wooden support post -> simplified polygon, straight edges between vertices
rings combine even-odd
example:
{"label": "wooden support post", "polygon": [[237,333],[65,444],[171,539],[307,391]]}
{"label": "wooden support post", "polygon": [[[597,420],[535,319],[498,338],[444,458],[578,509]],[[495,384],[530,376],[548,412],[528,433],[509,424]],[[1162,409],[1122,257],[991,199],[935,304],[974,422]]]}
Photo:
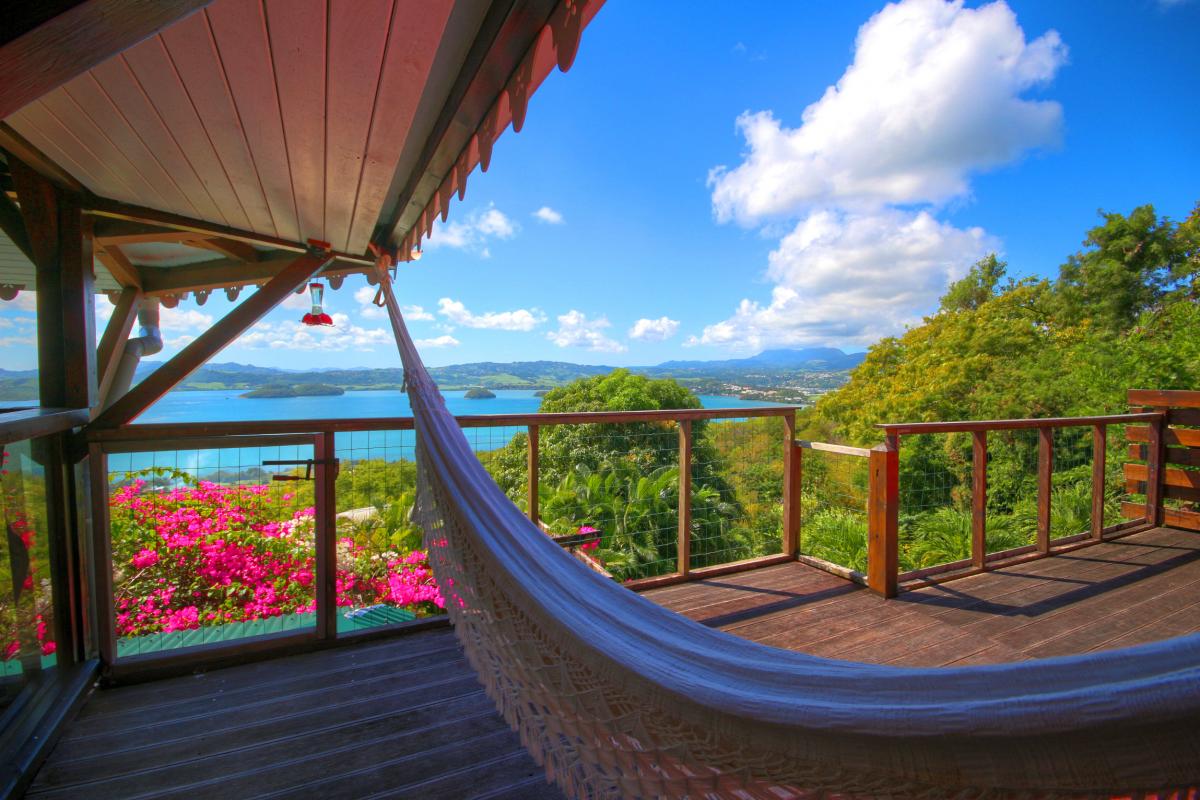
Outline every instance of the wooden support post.
{"label": "wooden support post", "polygon": [[1107,433],[1106,426],[1102,424],[1092,426],[1093,442],[1092,487],[1091,538],[1101,540],[1104,527],[1104,514],[1106,479],[1106,442]]}
{"label": "wooden support post", "polygon": [[121,294],[106,327],[97,349],[98,399],[101,403],[108,394],[125,350],[125,344],[128,339],[143,299],[140,291],[136,289],[125,289]]}
{"label": "wooden support post", "polygon": [[99,415],[91,424],[97,427],[115,427],[126,424],[254,324],[290,294],[305,283],[332,260],[332,255],[325,253],[307,253],[298,257],[264,286],[229,312],[226,316],[202,333],[169,361],[160,367]]}
{"label": "wooden support post", "polygon": [[1053,463],[1053,427],[1039,427],[1038,487],[1037,510],[1038,514],[1037,529],[1037,551],[1042,554],[1049,554],[1051,534],[1051,506]]}
{"label": "wooden support post", "polygon": [[336,485],[337,469],[335,435],[332,431],[317,435],[314,445],[315,475],[315,505],[316,515],[315,538],[317,586],[316,585],[317,635],[319,639],[331,639],[337,637],[336,574],[337,565],[336,544],[336,520],[337,508]]}
{"label": "wooden support post", "polygon": [[692,493],[691,489],[692,481],[692,423],[690,419],[678,420],[679,430],[679,466],[677,571],[682,575],[687,575],[690,570],[691,545]]}
{"label": "wooden support post", "polygon": [[899,435],[889,434],[883,444],[872,449],[869,458],[868,555],[868,587],[885,598],[895,597],[898,590],[898,521],[899,499]]}
{"label": "wooden support post", "polygon": [[1165,441],[1164,432],[1167,414],[1163,413],[1149,424],[1149,441],[1147,447],[1146,513],[1146,522],[1154,527],[1162,524],[1162,484]]}
{"label": "wooden support post", "polygon": [[117,658],[114,611],[107,470],[107,458],[98,444],[91,444],[88,449],[90,467],[91,495],[92,537],[91,545],[92,589],[89,599],[95,612],[96,632],[100,658],[104,666],[111,666]]}
{"label": "wooden support post", "polygon": [[782,552],[793,557],[799,554],[800,534],[801,473],[802,467],[802,449],[796,443],[796,426],[795,411],[784,416],[785,430],[784,453],[783,520]]}
{"label": "wooden support post", "polygon": [[66,408],[88,408],[97,403],[94,339],[94,279],[92,257],[91,217],[84,217],[78,200],[14,157],[9,163],[37,273],[38,347],[40,402],[42,406]]}
{"label": "wooden support post", "polygon": [[539,426],[532,424],[528,426],[527,481],[527,512],[529,518],[536,526],[539,522]]}
{"label": "wooden support post", "polygon": [[0,228],[14,244],[31,262],[35,261],[35,256],[31,247],[21,212],[5,192],[0,191]]}
{"label": "wooden support post", "polygon": [[972,546],[971,553],[973,567],[980,570],[986,569],[986,532],[988,477],[988,453],[987,430],[973,432],[973,447],[972,460],[973,474],[972,497]]}

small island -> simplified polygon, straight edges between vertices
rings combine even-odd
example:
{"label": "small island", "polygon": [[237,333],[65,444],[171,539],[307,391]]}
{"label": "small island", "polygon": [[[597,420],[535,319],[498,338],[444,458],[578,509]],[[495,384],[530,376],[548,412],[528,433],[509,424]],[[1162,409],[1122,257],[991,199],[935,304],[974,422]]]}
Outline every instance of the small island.
{"label": "small island", "polygon": [[305,384],[273,385],[260,387],[239,395],[244,398],[260,399],[265,398],[282,398],[320,396],[340,396],[346,392],[342,387],[320,383],[307,383]]}
{"label": "small island", "polygon": [[497,396],[487,389],[480,387],[476,387],[470,389],[465,392],[464,397],[466,399],[493,399]]}
{"label": "small island", "polygon": [[539,397],[537,398],[545,397],[551,390],[546,389],[542,389],[534,392],[534,397]]}

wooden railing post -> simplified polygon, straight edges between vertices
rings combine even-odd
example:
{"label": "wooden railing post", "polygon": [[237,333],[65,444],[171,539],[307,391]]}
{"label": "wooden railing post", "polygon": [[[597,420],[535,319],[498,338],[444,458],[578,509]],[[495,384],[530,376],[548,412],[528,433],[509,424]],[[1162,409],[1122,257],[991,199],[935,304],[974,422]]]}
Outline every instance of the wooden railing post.
{"label": "wooden railing post", "polygon": [[1162,486],[1164,454],[1164,431],[1166,414],[1162,413],[1149,424],[1149,439],[1147,449],[1146,504],[1146,523],[1155,526],[1160,525],[1162,520]]}
{"label": "wooden railing post", "polygon": [[802,448],[796,444],[796,421],[794,412],[784,417],[785,422],[783,508],[783,533],[782,552],[795,557],[799,552],[801,518],[800,514],[801,506]]}
{"label": "wooden railing post", "polygon": [[316,591],[316,606],[317,610],[316,631],[319,639],[334,639],[337,634],[336,576],[337,572],[336,531],[337,507],[336,490],[337,464],[334,432],[326,432],[317,435],[314,448],[315,472],[315,506],[316,514],[315,537],[317,582]]}
{"label": "wooden railing post", "polygon": [[1037,551],[1044,554],[1049,553],[1051,533],[1051,507],[1053,460],[1053,427],[1039,427],[1038,486],[1037,507],[1038,511],[1037,534]]}
{"label": "wooden railing post", "polygon": [[536,526],[539,522],[539,426],[531,423],[528,427],[527,480],[527,512],[529,518]]}
{"label": "wooden railing post", "polygon": [[1104,514],[1106,479],[1106,442],[1107,432],[1106,425],[1101,424],[1092,426],[1093,442],[1092,489],[1091,537],[1097,540],[1101,539],[1104,527]]}
{"label": "wooden railing post", "polygon": [[679,427],[679,476],[678,509],[677,558],[677,570],[680,575],[687,575],[690,570],[691,538],[691,525],[692,511],[691,506],[692,428],[691,419],[682,419],[678,421]]}
{"label": "wooden railing post", "polygon": [[899,435],[888,433],[884,444],[873,448],[869,457],[868,559],[868,587],[883,597],[891,598],[897,594],[898,564],[899,451]]}
{"label": "wooden railing post", "polygon": [[986,569],[986,524],[988,481],[988,455],[987,430],[973,431],[973,449],[972,458],[973,474],[972,497],[972,563],[974,568],[981,570]]}

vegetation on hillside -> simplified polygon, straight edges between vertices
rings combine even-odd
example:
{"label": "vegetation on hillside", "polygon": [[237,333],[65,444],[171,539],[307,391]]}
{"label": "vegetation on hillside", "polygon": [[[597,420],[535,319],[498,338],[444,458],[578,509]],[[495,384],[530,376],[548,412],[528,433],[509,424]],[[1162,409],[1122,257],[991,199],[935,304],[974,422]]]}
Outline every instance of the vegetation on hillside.
{"label": "vegetation on hillside", "polygon": [[[1200,207],[1179,223],[1157,215],[1152,206],[1137,207],[1129,214],[1103,213],[1102,223],[1087,233],[1082,250],[1068,258],[1055,278],[1010,278],[1007,264],[990,254],[947,290],[936,313],[902,335],[877,342],[843,388],[825,395],[805,418],[805,437],[870,446],[882,439],[877,423],[889,422],[1091,415],[1127,411],[1125,393],[1129,388],[1194,389],[1200,386]],[[902,566],[920,567],[965,557],[969,540],[971,445],[968,434],[904,437],[901,450]],[[1001,432],[989,438],[989,551],[1030,542],[1035,528],[1036,437],[1024,432]],[[865,518],[852,510],[864,499],[865,477],[850,475],[851,467],[830,465],[826,471],[839,471],[837,491],[806,497],[805,549],[860,568],[865,565]],[[1090,523],[1091,438],[1089,430],[1067,429],[1055,434],[1054,536],[1083,532]],[[1126,454],[1121,428],[1109,429],[1107,522],[1116,521],[1124,485],[1120,470]]]}

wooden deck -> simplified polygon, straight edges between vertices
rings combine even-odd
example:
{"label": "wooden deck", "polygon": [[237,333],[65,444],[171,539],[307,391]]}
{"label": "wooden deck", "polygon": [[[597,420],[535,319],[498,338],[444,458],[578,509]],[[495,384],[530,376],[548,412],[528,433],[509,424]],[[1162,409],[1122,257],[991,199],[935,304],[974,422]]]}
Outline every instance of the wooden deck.
{"label": "wooden deck", "polygon": [[265,798],[269,797],[473,799],[512,800],[561,800],[561,793],[550,785],[485,695],[448,629],[122,688],[96,691],[59,742],[26,796],[38,798]]}
{"label": "wooden deck", "polygon": [[1127,646],[1200,631],[1200,533],[1158,528],[1078,550],[900,594],[893,600],[882,600],[864,588],[814,568],[794,563],[647,591],[644,596],[700,622],[761,643],[823,656],[866,662],[929,666],[993,663],[1072,654]]}

